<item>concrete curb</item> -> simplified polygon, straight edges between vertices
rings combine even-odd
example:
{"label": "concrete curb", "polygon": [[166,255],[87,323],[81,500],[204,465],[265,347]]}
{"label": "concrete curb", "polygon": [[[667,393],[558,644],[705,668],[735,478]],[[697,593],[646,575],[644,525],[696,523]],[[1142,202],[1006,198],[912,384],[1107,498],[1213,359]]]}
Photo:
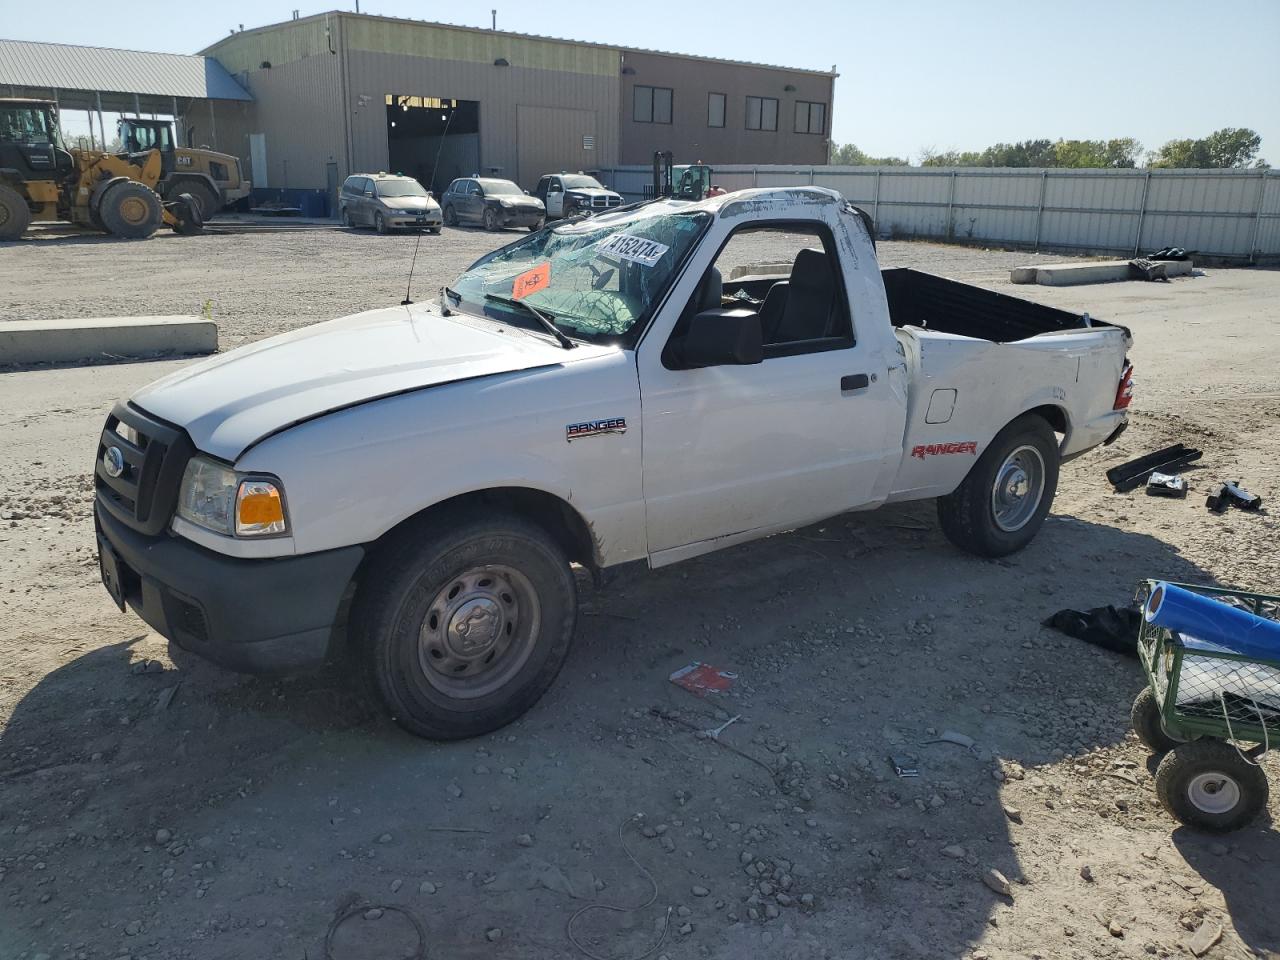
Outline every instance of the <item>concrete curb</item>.
{"label": "concrete curb", "polygon": [[194,355],[212,353],[217,350],[217,324],[194,316],[152,316],[0,322],[0,364],[22,364],[144,358],[175,355]]}
{"label": "concrete curb", "polygon": [[[1052,265],[1037,267],[1018,267],[1011,271],[1010,279],[1013,284],[1035,284],[1053,286],[1066,286],[1112,282],[1132,279],[1129,261],[1115,261]],[[1167,278],[1192,274],[1193,265],[1190,260],[1180,261],[1160,261],[1165,265]]]}

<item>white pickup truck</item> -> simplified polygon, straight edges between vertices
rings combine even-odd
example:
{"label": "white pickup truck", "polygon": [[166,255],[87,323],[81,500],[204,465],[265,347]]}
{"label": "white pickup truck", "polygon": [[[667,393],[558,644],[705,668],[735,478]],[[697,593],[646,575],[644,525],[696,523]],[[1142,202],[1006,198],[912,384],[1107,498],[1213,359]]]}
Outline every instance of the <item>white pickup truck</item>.
{"label": "white pickup truck", "polygon": [[430,303],[393,306],[297,330],[191,365],[144,388],[110,412],[97,449],[95,513],[103,581],[113,597],[177,645],[237,670],[280,671],[317,663],[347,644],[370,669],[387,708],[404,728],[430,738],[457,738],[490,731],[518,717],[543,695],[567,657],[577,618],[574,563],[592,572],[641,559],[656,567],[844,513],[896,501],[936,498],[942,531],[958,546],[985,557],[1006,554],[1029,543],[1052,505],[1061,462],[1109,440],[1125,426],[1132,384],[1126,329],[913,271],[879,269],[866,217],[829,190],[809,187],[738,192],[698,202],[661,199],[542,229],[481,259]]}

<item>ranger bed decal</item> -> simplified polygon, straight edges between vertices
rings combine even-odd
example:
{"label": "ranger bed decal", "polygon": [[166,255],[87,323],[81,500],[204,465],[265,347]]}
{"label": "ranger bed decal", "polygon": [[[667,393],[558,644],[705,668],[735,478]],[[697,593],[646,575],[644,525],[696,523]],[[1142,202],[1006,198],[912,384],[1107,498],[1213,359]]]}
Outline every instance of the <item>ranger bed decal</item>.
{"label": "ranger bed decal", "polygon": [[910,456],[923,460],[928,456],[957,454],[958,453],[968,453],[976,456],[976,442],[972,441],[954,442],[913,446]]}

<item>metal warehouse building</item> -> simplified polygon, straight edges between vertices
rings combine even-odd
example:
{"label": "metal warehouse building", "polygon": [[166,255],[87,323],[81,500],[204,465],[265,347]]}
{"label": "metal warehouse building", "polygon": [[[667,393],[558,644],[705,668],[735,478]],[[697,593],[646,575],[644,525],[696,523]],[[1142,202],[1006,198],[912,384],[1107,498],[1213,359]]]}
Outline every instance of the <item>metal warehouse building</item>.
{"label": "metal warehouse building", "polygon": [[360,14],[333,12],[234,33],[200,52],[220,63],[254,97],[251,102],[217,104],[218,149],[242,156],[256,187],[333,190],[351,172],[390,170],[411,174],[439,192],[455,177],[479,172],[509,178],[530,189],[542,173],[561,170],[603,170],[622,164],[649,163],[655,150],[672,150],[678,162],[826,163],[835,71],[798,70]]}

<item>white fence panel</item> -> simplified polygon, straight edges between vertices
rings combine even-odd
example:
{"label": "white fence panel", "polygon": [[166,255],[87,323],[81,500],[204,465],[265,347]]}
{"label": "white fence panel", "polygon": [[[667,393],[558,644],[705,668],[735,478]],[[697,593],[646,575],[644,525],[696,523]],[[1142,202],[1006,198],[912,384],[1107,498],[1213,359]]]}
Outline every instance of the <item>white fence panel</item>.
{"label": "white fence panel", "polygon": [[[1233,258],[1280,257],[1280,172],[1259,170],[1163,170],[857,167],[774,165],[717,165],[713,181],[730,191],[748,188],[813,185],[834,189],[871,215],[881,237],[911,237],[985,241],[1002,244],[1131,255],[1177,245],[1210,256]],[[605,171],[606,179],[629,199],[640,199],[652,176],[649,167],[634,166]]]}

